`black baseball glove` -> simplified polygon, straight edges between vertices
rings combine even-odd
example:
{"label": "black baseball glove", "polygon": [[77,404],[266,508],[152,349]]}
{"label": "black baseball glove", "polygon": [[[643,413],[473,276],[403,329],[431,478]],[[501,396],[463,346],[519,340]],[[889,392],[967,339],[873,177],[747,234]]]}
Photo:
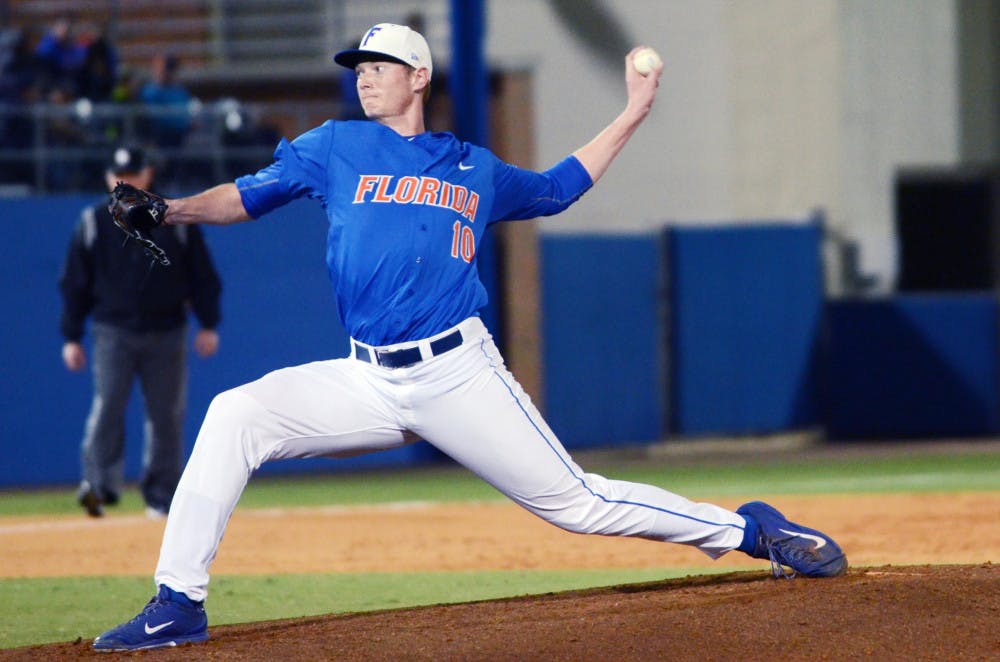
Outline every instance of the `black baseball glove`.
{"label": "black baseball glove", "polygon": [[153,259],[166,267],[171,264],[164,250],[151,239],[151,231],[162,224],[168,207],[163,198],[123,182],[118,182],[110,194],[108,209],[116,225],[130,238],[136,241]]}

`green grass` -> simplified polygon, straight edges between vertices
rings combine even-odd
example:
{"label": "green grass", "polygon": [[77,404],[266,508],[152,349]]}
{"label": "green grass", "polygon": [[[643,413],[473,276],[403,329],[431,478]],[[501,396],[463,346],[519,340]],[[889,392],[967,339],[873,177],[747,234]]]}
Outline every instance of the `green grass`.
{"label": "green grass", "polygon": [[[648,569],[568,571],[517,571],[430,573],[383,573],[268,576],[270,577],[222,576],[212,577],[212,594],[206,604],[211,626],[329,614],[338,614],[482,600],[659,580],[704,572]],[[101,632],[133,617],[155,591],[150,577],[84,577],[70,580],[45,578],[4,580],[0,585],[0,649],[48,643],[91,639]],[[713,567],[710,572],[725,572],[733,569]]]}
{"label": "green grass", "polygon": [[[733,568],[715,565],[700,568],[587,571],[551,571],[243,576],[214,576],[208,606],[212,625],[334,613],[356,612],[514,596],[647,581],[683,575],[728,572]],[[787,494],[983,491],[1000,490],[1000,453],[923,453],[906,456],[878,456],[771,461],[748,460],[726,464],[653,460],[583,465],[585,469],[614,478],[650,483],[693,498]],[[153,592],[151,576],[136,577],[24,578],[0,580],[0,649],[90,637],[134,615]],[[412,501],[502,500],[499,493],[462,468],[442,467],[376,473],[340,474],[294,478],[261,477],[250,482],[239,508],[300,507]],[[79,514],[72,486],[40,490],[0,491],[0,515]],[[141,512],[142,502],[134,488],[125,493],[119,510]]]}
{"label": "green grass", "polygon": [[[617,479],[649,483],[689,497],[777,494],[868,493],[919,491],[988,491],[1000,489],[1000,453],[975,453],[967,454],[928,454],[894,457],[869,457],[828,460],[793,460],[704,465],[687,463],[673,467],[663,461],[624,462],[584,465],[584,469]],[[425,501],[504,500],[502,495],[474,475],[460,467],[446,466],[382,472],[340,473],[292,478],[266,476],[252,479],[240,501],[240,508],[261,508]],[[78,513],[73,486],[57,488],[0,491],[0,516]],[[119,508],[123,511],[140,511],[143,505],[135,490],[126,490]]]}
{"label": "green grass", "polygon": [[709,467],[701,466],[660,470],[641,467],[623,469],[616,477],[628,480],[652,483],[686,496],[751,496],[755,494],[803,494],[976,491],[992,491],[1000,489],[1000,453],[978,453],[974,454],[941,454],[878,458],[874,457],[817,461],[786,461],[778,463],[748,463]]}

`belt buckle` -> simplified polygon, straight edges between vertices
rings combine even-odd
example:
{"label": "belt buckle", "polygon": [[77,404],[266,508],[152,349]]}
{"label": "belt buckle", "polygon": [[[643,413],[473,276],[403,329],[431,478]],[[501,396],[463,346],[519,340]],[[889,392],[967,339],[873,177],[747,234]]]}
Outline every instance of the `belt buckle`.
{"label": "belt buckle", "polygon": [[[417,347],[392,350],[375,350],[376,360],[380,366],[392,368],[405,368],[414,365],[422,360],[420,349]],[[388,360],[383,363],[383,356]]]}

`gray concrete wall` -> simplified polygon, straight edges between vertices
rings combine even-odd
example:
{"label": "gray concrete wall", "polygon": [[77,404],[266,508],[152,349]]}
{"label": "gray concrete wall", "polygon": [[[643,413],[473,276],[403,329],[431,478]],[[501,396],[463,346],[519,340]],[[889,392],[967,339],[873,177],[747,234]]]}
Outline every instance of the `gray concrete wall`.
{"label": "gray concrete wall", "polygon": [[576,3],[505,0],[489,2],[487,54],[494,66],[533,70],[538,166],[548,166],[588,140],[621,110],[625,99],[622,62],[608,64],[607,45],[620,41],[656,47],[666,64],[656,108],[599,186],[569,212],[540,225],[542,232],[643,231],[667,222],[684,224],[804,216],[821,207],[838,235],[860,243],[860,268],[876,276],[879,290],[890,290],[897,271],[891,191],[896,168],[917,165],[954,165],[961,153],[956,6],[951,0],[585,0]]}

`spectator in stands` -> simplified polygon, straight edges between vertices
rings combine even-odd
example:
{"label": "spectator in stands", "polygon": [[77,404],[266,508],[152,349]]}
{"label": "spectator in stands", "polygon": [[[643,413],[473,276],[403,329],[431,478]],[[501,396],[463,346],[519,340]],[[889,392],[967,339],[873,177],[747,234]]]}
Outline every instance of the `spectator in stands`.
{"label": "spectator in stands", "polygon": [[[139,97],[140,80],[135,69],[127,65],[122,65],[117,68],[117,75],[112,86],[108,100],[111,104],[132,105],[138,103]],[[125,118],[127,114],[131,113],[131,109],[125,109],[122,114],[112,114],[103,125],[103,134],[108,144],[115,144],[125,139],[127,131]],[[147,130],[147,126],[140,126],[141,133]]]}
{"label": "spectator in stands", "polygon": [[[106,104],[111,102],[118,76],[119,60],[117,49],[105,30],[88,33],[85,57],[82,66],[77,72],[75,80],[75,94],[78,99],[86,99],[95,104]],[[119,118],[99,115],[89,119],[90,139],[103,145],[112,145],[122,140],[123,123]],[[96,161],[94,171],[99,172],[103,159]]]}
{"label": "spectator in stands", "polygon": [[56,20],[53,24],[42,36],[35,48],[35,54],[39,61],[42,80],[42,88],[46,92],[55,87],[64,87],[68,84],[74,84],[76,75],[83,63],[86,55],[86,44],[78,42],[74,22],[69,18],[63,17]]}
{"label": "spectator in stands", "polygon": [[0,55],[0,103],[9,103],[13,104],[36,101],[40,63],[33,51],[28,31],[18,28],[7,28],[0,33],[0,41],[2,48]]}
{"label": "spectator in stands", "polygon": [[[150,518],[167,514],[183,465],[182,427],[185,411],[187,370],[186,355],[188,312],[191,308],[201,327],[194,339],[194,351],[203,358],[215,354],[218,347],[220,281],[200,230],[196,227],[166,226],[154,230],[154,239],[168,254],[173,264],[166,269],[151,264],[147,255],[135,245],[123,245],[123,234],[115,227],[104,200],[84,209],[71,239],[59,283],[64,302],[60,326],[65,340],[61,355],[68,370],[82,371],[88,361],[82,342],[86,317],[92,317],[94,396],[81,447],[82,479],[76,498],[90,516],[102,517],[104,505],[117,504],[122,490],[125,435],[125,409],[135,379],[141,384],[146,411],[144,464],[140,487]],[[145,189],[153,186],[154,168],[140,148],[122,147],[116,149],[104,177],[109,190],[120,180]]]}
{"label": "spectator in stands", "polygon": [[180,62],[178,58],[171,54],[157,54],[152,60],[151,79],[142,86],[139,92],[139,98],[152,112],[150,119],[153,138],[160,147],[176,147],[182,144],[190,129],[192,122],[189,107],[193,97],[187,89],[177,79]]}
{"label": "spectator in stands", "polygon": [[86,98],[96,103],[102,103],[110,101],[112,97],[112,93],[117,82],[118,70],[118,56],[117,49],[104,30],[86,44],[85,54],[80,68],[76,73],[76,96],[82,98]]}
{"label": "spectator in stands", "polygon": [[140,82],[139,78],[134,68],[127,66],[121,66],[111,94],[111,101],[115,103],[128,104],[137,102],[139,98]]}
{"label": "spectator in stands", "polygon": [[34,134],[29,105],[38,101],[40,93],[38,82],[39,74],[39,65],[33,49],[31,36],[27,30],[11,28],[2,32],[3,53],[0,57],[0,103],[7,106],[0,118],[0,145],[7,149],[22,150],[25,156],[0,162],[0,183],[25,185],[34,181],[34,169],[29,151],[32,145]]}

